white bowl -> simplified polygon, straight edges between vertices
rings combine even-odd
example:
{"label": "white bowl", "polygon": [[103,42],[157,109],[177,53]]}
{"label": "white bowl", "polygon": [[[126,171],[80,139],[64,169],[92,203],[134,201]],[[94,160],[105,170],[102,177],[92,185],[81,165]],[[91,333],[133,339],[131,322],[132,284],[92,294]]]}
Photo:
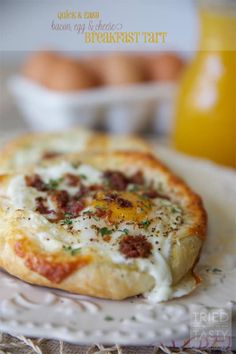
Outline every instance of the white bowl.
{"label": "white bowl", "polygon": [[74,92],[60,92],[50,90],[20,76],[14,76],[8,81],[8,86],[29,126],[34,130],[44,131],[57,130],[62,130],[79,125],[89,128],[102,123],[109,131],[123,133],[130,133],[139,131],[146,128],[150,123],[150,115],[155,119],[155,114],[151,114],[161,102],[165,102],[171,105],[176,87],[173,83],[158,84],[160,83],[150,83],[121,87],[104,87]]}

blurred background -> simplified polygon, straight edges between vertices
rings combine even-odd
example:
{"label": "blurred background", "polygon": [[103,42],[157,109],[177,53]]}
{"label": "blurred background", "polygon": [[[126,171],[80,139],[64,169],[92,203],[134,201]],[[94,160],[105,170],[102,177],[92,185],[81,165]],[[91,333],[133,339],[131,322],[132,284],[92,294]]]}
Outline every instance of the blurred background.
{"label": "blurred background", "polygon": [[232,167],[236,167],[236,62],[235,57],[236,29],[235,0],[219,0],[195,1],[183,0],[179,2],[171,0],[161,1],[148,0],[143,4],[133,0],[121,1],[117,7],[102,0],[98,7],[97,1],[80,1],[79,11],[100,11],[102,22],[122,23],[123,31],[167,31],[166,45],[140,44],[129,45],[119,44],[103,45],[98,43],[89,45],[84,43],[82,35],[63,31],[50,30],[51,23],[58,24],[57,13],[79,7],[76,1],[0,0],[0,130],[1,134],[30,130],[39,131],[62,130],[80,125],[90,128],[117,133],[137,133],[144,136],[154,136],[166,139],[175,148],[186,153],[207,158]]}

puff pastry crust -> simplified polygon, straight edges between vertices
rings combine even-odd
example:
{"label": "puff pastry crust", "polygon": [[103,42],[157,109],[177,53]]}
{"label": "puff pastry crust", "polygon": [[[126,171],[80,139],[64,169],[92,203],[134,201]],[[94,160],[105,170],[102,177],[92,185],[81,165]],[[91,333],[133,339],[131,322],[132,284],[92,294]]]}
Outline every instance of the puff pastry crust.
{"label": "puff pastry crust", "polygon": [[206,232],[206,214],[200,198],[181,180],[175,176],[155,158],[148,153],[136,152],[85,152],[87,153],[64,155],[53,159],[41,161],[37,166],[23,172],[1,175],[0,180],[0,266],[13,275],[27,282],[87,295],[110,299],[122,299],[143,293],[150,301],[163,301],[191,292],[198,282],[193,274],[193,268],[198,259]]}
{"label": "puff pastry crust", "polygon": [[150,149],[147,143],[143,140],[135,136],[96,133],[82,128],[66,131],[68,132],[48,133],[39,133],[25,134],[14,139],[7,143],[0,153],[0,172],[4,172],[12,170],[17,170],[22,169],[32,164],[38,163],[42,159],[49,159],[61,154],[85,151],[112,151],[116,150],[120,151],[124,150],[135,151],[149,151]]}

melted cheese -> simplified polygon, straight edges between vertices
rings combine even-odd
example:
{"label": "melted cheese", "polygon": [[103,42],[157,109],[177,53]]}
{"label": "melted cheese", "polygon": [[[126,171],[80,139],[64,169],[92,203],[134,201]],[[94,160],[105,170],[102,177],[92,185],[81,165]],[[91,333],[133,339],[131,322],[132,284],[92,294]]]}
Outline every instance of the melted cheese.
{"label": "melted cheese", "polygon": [[[36,238],[41,247],[48,252],[57,252],[68,246],[72,248],[81,248],[82,253],[91,248],[109,258],[115,263],[120,264],[135,264],[140,271],[146,272],[154,278],[155,282],[154,288],[144,295],[151,301],[161,301],[173,298],[172,278],[168,260],[170,252],[172,237],[180,225],[182,212],[177,206],[166,200],[158,198],[151,201],[145,200],[141,202],[135,194],[130,192],[121,192],[120,196],[132,203],[132,208],[119,208],[113,203],[109,204],[110,209],[113,216],[112,221],[116,222],[116,226],[107,223],[106,219],[100,218],[92,217],[90,213],[96,211],[97,203],[101,207],[107,207],[101,197],[86,208],[79,217],[72,219],[72,223],[69,227],[65,225],[50,223],[44,216],[34,212],[36,197],[45,194],[33,188],[26,187],[24,180],[24,176],[17,176],[12,179],[7,190],[7,195],[15,209],[25,209],[27,217],[19,221],[21,227],[27,229],[27,233],[31,233],[31,237]],[[87,177],[82,181],[88,184],[93,183],[101,184],[101,172],[90,166],[84,165],[80,165],[77,169],[67,162],[63,162],[49,168],[41,168],[36,171],[47,181],[53,178],[60,178],[66,173],[71,173],[79,175],[83,174]],[[142,234],[152,245],[153,249],[149,258],[127,258],[119,252],[119,240],[126,233],[134,236]],[[109,240],[99,231],[103,228],[109,229]]]}

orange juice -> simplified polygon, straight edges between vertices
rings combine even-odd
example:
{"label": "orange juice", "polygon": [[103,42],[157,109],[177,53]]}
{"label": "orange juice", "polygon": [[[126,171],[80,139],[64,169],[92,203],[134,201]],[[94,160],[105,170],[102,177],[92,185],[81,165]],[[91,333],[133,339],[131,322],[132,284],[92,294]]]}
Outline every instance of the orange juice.
{"label": "orange juice", "polygon": [[227,3],[232,3],[232,1],[225,1],[223,9],[212,9],[202,8],[200,12],[201,31],[200,42],[200,48],[186,72],[180,87],[176,110],[176,117],[173,135],[173,141],[176,148],[184,152],[194,155],[209,158],[216,162],[236,168],[236,26],[235,5],[231,8],[227,8]]}

